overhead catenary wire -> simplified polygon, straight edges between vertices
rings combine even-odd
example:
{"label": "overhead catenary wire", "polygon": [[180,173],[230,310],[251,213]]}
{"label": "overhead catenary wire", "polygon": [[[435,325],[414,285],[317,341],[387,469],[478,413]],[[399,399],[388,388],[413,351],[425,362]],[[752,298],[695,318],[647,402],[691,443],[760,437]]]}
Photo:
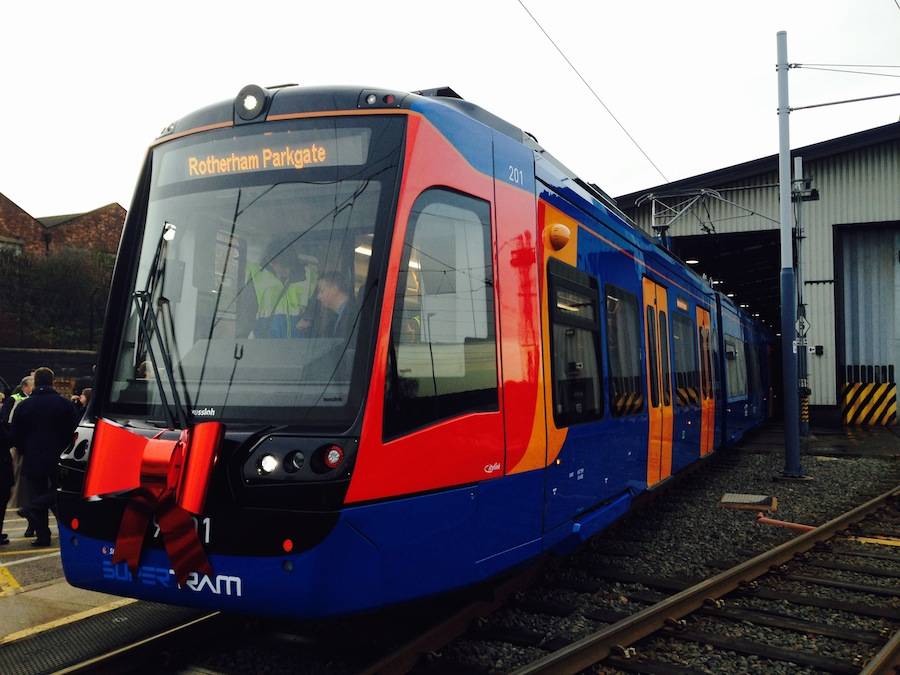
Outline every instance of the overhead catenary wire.
{"label": "overhead catenary wire", "polygon": [[845,67],[850,68],[900,68],[900,64],[844,64],[822,63],[794,63],[789,64],[789,68],[797,68],[814,66],[819,67],[837,67],[841,68]]}
{"label": "overhead catenary wire", "polygon": [[831,102],[789,108],[790,112],[801,110],[843,104],[891,97],[900,96],[900,92],[896,93],[893,93],[866,97],[843,100]]}
{"label": "overhead catenary wire", "polygon": [[670,182],[666,176],[619,120],[582,75],[562,50],[547,32],[536,18],[521,0],[517,0],[520,5],[550,42],[595,98],[612,118],[634,145],[666,182]]}
{"label": "overhead catenary wire", "polygon": [[864,75],[899,78],[900,74],[853,70],[825,67],[818,67],[799,64],[795,68],[814,71],[842,73]]}

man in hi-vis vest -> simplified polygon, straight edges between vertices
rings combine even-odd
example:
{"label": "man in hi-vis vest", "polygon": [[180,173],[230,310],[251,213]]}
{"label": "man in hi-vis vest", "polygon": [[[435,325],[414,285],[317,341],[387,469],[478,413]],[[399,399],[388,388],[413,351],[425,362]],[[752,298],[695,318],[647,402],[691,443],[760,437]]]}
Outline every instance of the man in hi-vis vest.
{"label": "man in hi-vis vest", "polygon": [[299,337],[303,334],[298,324],[309,302],[311,291],[316,286],[315,269],[299,257],[292,241],[275,240],[267,247],[259,263],[248,265],[248,277],[253,287],[257,308],[252,334],[253,338],[280,338]]}

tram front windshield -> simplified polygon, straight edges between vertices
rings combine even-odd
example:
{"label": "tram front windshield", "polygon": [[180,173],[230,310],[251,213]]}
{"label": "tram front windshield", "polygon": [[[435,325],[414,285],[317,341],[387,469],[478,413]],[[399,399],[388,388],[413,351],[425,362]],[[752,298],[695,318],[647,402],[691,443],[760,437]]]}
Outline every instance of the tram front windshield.
{"label": "tram front windshield", "polygon": [[177,400],[198,422],[205,419],[307,425],[347,425],[356,417],[368,375],[378,280],[396,191],[405,123],[403,118],[362,116],[295,120],[207,132],[171,141],[154,150],[142,235],[108,403],[109,413],[164,421]]}

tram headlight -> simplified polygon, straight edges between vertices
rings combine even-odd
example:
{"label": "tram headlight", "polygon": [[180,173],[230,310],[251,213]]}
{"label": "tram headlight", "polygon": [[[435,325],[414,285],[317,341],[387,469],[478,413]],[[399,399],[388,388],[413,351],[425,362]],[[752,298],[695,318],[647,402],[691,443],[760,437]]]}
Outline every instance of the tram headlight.
{"label": "tram headlight", "polygon": [[236,98],[234,104],[236,113],[242,120],[249,121],[253,120],[260,116],[266,107],[268,96],[267,91],[258,85],[248,85],[241,89]]}
{"label": "tram headlight", "polygon": [[249,94],[244,97],[242,103],[243,107],[247,112],[254,110],[258,106],[259,102],[256,96]]}
{"label": "tram headlight", "polygon": [[285,458],[285,468],[288,473],[293,473],[302,469],[305,462],[305,457],[303,453],[299,451],[294,451]]}
{"label": "tram headlight", "polygon": [[261,475],[266,475],[271,473],[278,467],[279,463],[278,459],[274,455],[266,454],[259,459],[258,470]]}

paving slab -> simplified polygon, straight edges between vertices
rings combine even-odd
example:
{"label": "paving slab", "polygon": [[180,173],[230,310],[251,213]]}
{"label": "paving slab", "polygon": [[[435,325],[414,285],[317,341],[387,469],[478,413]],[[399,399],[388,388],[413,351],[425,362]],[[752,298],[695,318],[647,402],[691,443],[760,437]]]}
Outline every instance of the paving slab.
{"label": "paving slab", "polygon": [[40,585],[36,588],[0,597],[0,640],[19,632],[95,608],[121,601],[118,597],[72,587],[64,580],[59,580],[52,583]]}

